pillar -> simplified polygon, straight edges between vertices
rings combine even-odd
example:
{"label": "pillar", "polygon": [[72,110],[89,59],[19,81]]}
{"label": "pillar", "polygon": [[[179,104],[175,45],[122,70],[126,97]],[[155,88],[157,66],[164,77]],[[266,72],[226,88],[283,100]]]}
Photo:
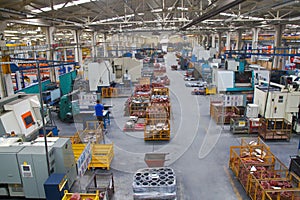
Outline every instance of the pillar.
{"label": "pillar", "polygon": [[226,50],[231,50],[231,42],[230,44],[231,36],[231,32],[227,32],[226,39]]}
{"label": "pillar", "polygon": [[107,35],[108,34],[104,33],[104,46],[103,44],[104,57],[108,57],[107,46],[106,39],[107,41]]}
{"label": "pillar", "polygon": [[[274,44],[274,48],[278,48],[282,47],[282,34],[284,27],[284,25],[276,25],[274,26],[275,30]],[[283,58],[282,56],[275,56],[273,62],[273,69],[277,68],[278,69],[282,69],[280,68],[284,69]],[[276,52],[275,53],[276,55]]]}
{"label": "pillar", "polygon": [[222,46],[222,33],[220,32],[218,32],[218,52],[219,56],[221,56]]}
{"label": "pillar", "polygon": [[212,48],[216,48],[216,43],[215,39],[216,35],[214,34],[212,34],[211,46]]}
{"label": "pillar", "polygon": [[76,31],[73,31],[74,41],[76,45],[75,48],[75,54],[74,52],[75,56],[74,54],[75,58],[75,62],[78,62],[79,66],[82,66],[82,50],[80,44],[80,36],[82,32],[83,31],[78,30],[74,30]]}
{"label": "pillar", "polygon": [[[257,49],[258,47],[258,37],[260,29],[258,28],[252,28],[252,49]],[[257,58],[257,55],[251,55],[251,62],[256,62]]]}
{"label": "pillar", "polygon": [[234,49],[238,50],[241,50],[242,46],[242,30],[237,30],[237,35],[236,48]]}
{"label": "pillar", "polygon": [[[0,92],[1,98],[8,96],[10,96],[14,94],[13,84],[11,76],[10,70],[5,70],[8,72],[4,74],[2,66],[0,65],[1,70],[0,71]],[[0,46],[3,47],[5,46],[4,31],[5,30],[7,26],[6,21],[2,21],[4,22],[0,22]],[[8,62],[9,60],[9,56],[6,56],[4,59],[2,56],[1,61]],[[1,53],[5,54],[5,50]],[[9,67],[8,64],[7,67]]]}
{"label": "pillar", "polygon": [[[56,28],[54,27],[47,27],[45,33],[46,31],[46,43],[49,44],[49,51],[47,51],[47,59],[50,60],[57,60],[56,53],[53,49],[52,46],[55,42],[54,39],[54,34],[56,30]],[[49,77],[51,82],[55,82],[59,80],[58,75],[59,77],[58,72],[57,74],[54,67],[50,68],[50,73]]]}
{"label": "pillar", "polygon": [[92,60],[96,60],[97,54],[97,38],[96,40],[97,36],[97,32],[93,32],[92,35],[92,42],[91,40],[92,44],[92,48],[91,57],[94,59]]}

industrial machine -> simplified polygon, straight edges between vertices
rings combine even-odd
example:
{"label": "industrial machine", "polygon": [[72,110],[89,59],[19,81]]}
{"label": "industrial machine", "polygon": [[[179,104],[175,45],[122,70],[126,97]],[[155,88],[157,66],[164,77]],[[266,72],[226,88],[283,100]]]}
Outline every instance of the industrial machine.
{"label": "industrial machine", "polygon": [[217,87],[218,92],[242,92],[253,91],[254,89],[254,85],[258,83],[258,80],[268,80],[268,76],[269,72],[266,70],[255,69],[251,68],[248,70],[246,70],[247,63],[244,59],[236,60],[229,59],[225,61],[225,69],[223,69],[213,68],[213,74],[212,81]]}
{"label": "industrial machine", "polygon": [[57,104],[58,103],[61,96],[61,93],[60,88],[58,88],[56,84],[51,84],[51,83],[47,85],[46,86],[46,90],[42,92],[42,94],[43,102],[48,105],[52,106]]}
{"label": "industrial machine", "polygon": [[259,105],[259,114],[266,118],[274,118],[276,119],[283,118],[292,123],[293,114],[297,113],[299,112],[300,98],[300,91],[299,87],[294,87],[294,85],[282,85],[271,82],[268,87],[268,82],[260,81],[261,85],[255,87],[254,92],[254,103]]}
{"label": "industrial machine", "polygon": [[59,111],[58,115],[61,120],[67,122],[72,122],[74,118],[75,115],[79,114],[80,110],[79,105],[79,101],[77,95],[80,92],[77,90],[74,91],[64,95],[60,98],[59,105]]}
{"label": "industrial machine", "polygon": [[32,142],[19,142],[17,137],[13,138],[0,138],[0,160],[3,162],[0,166],[0,196],[8,196],[12,197],[16,196],[21,197],[37,199],[45,199],[45,193],[43,185],[51,173],[61,173],[65,174],[69,187],[73,184],[77,175],[74,156],[70,139],[66,138],[61,138],[55,137],[49,138],[48,145],[48,150],[49,168],[50,174],[48,174],[48,169],[45,148],[44,138],[39,138]]}
{"label": "industrial machine", "polygon": [[[35,138],[38,134],[39,130],[42,126],[41,106],[37,95],[23,94],[16,94],[11,96],[4,98],[0,100],[0,136],[10,134],[18,135],[25,141],[30,141]],[[45,123],[47,123],[47,116],[45,116]]]}
{"label": "industrial machine", "polygon": [[112,74],[113,70],[111,65],[110,62],[106,61],[104,61],[100,63],[96,62],[92,62],[88,64],[88,73],[89,87],[90,91],[98,91],[98,87],[108,87],[110,86],[110,82],[113,81],[113,78]]}

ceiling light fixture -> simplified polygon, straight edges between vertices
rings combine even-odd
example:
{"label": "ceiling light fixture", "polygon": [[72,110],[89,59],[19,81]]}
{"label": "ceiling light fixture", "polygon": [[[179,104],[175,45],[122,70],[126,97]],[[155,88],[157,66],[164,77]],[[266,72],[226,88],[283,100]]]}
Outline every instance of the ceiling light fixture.
{"label": "ceiling light fixture", "polygon": [[300,1],[296,0],[292,1],[290,1],[284,2],[280,4],[273,7],[272,8],[273,10],[277,10],[284,7],[293,5],[299,3],[300,3]]}
{"label": "ceiling light fixture", "polygon": [[18,31],[12,30],[4,30],[4,33],[13,33],[11,34],[20,33]]}
{"label": "ceiling light fixture", "polygon": [[[67,3],[63,3],[55,5],[53,7],[54,10],[57,10],[62,8],[65,7],[65,8],[68,7],[74,6],[82,4],[87,3],[94,1],[97,1],[95,0],[76,0],[71,2],[70,2],[66,4]],[[32,10],[31,12],[35,13],[39,14],[38,13],[51,11],[52,9],[51,7],[42,7],[44,8],[36,9]]]}

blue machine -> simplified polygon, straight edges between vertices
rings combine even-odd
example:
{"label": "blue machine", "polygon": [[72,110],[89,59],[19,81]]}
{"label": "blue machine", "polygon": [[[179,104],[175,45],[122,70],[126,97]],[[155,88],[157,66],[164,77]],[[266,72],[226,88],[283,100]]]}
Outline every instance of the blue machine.
{"label": "blue machine", "polygon": [[47,200],[58,200],[63,198],[64,194],[64,190],[68,190],[69,189],[68,185],[68,181],[66,175],[64,174],[52,173],[54,174],[51,174],[44,184],[44,188],[46,197]]}
{"label": "blue machine", "polygon": [[[255,81],[254,72],[253,70],[247,71],[245,69],[247,63],[246,60],[242,59],[240,59],[238,69],[239,70],[234,73],[234,87],[232,88],[227,88],[226,92],[234,92],[253,91],[254,89],[254,85]],[[244,84],[248,86],[238,86],[239,84],[242,85]]]}

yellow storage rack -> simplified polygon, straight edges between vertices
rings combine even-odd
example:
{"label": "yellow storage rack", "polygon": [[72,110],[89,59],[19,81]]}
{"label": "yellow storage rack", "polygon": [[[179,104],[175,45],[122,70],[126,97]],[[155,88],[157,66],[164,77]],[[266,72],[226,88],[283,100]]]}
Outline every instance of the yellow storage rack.
{"label": "yellow storage rack", "polygon": [[139,102],[134,100],[131,101],[129,105],[129,114],[132,116],[137,116],[143,118],[147,117],[146,116],[146,110],[149,105],[150,101],[149,97],[137,97],[140,99]]}
{"label": "yellow storage rack", "polygon": [[141,77],[139,80],[139,85],[150,85],[151,83],[150,77]]}
{"label": "yellow storage rack", "polygon": [[292,128],[292,124],[286,120],[282,118],[281,119],[269,118],[268,119],[264,118],[260,118],[259,123],[260,121],[260,125],[258,128],[258,132],[259,136],[265,140],[287,140],[289,141],[291,137]]}
{"label": "yellow storage rack", "polygon": [[[98,192],[97,190],[96,194],[80,193],[79,192],[80,196],[80,199],[83,200],[102,200],[102,198],[100,198],[99,190]],[[74,193],[69,193],[66,189],[64,192],[64,195],[62,199],[60,200],[70,200],[73,194],[74,196]]]}
{"label": "yellow storage rack", "polygon": [[169,88],[165,87],[156,87],[152,88],[151,94],[154,95],[165,95],[169,96]]}
{"label": "yellow storage rack", "polygon": [[113,145],[114,144],[93,144],[92,147],[92,158],[91,162],[88,167],[88,169],[93,168],[106,168],[108,171],[110,168],[110,164],[114,156]]}
{"label": "yellow storage rack", "polygon": [[300,178],[292,172],[289,172],[288,168],[271,152],[269,147],[259,138],[256,139],[258,140],[250,142],[243,139],[240,146],[234,146],[230,147],[230,155],[229,166],[249,196],[253,200],[295,200],[300,199]]}
{"label": "yellow storage rack", "polygon": [[101,90],[101,94],[103,98],[107,98],[118,97],[118,90],[117,88],[109,87],[107,88],[102,88]]}
{"label": "yellow storage rack", "polygon": [[[90,163],[88,167],[88,169],[93,168],[105,168],[109,170],[110,168],[110,164],[114,156],[113,145],[114,144],[92,144],[91,146],[92,158]],[[76,163],[77,161],[84,149],[86,144],[73,144],[72,147],[75,159]]]}
{"label": "yellow storage rack", "polygon": [[207,86],[205,89],[205,94],[208,95],[215,95],[217,92],[217,90],[216,86]]}
{"label": "yellow storage rack", "polygon": [[156,104],[151,104],[151,106],[147,107],[147,112],[146,117],[148,120],[149,121],[151,119],[170,119],[170,106],[161,105],[158,103],[154,103]]}
{"label": "yellow storage rack", "polygon": [[146,141],[153,140],[159,141],[168,140],[166,141],[170,140],[170,121],[167,119],[146,119],[146,122],[144,130],[144,140]]}

